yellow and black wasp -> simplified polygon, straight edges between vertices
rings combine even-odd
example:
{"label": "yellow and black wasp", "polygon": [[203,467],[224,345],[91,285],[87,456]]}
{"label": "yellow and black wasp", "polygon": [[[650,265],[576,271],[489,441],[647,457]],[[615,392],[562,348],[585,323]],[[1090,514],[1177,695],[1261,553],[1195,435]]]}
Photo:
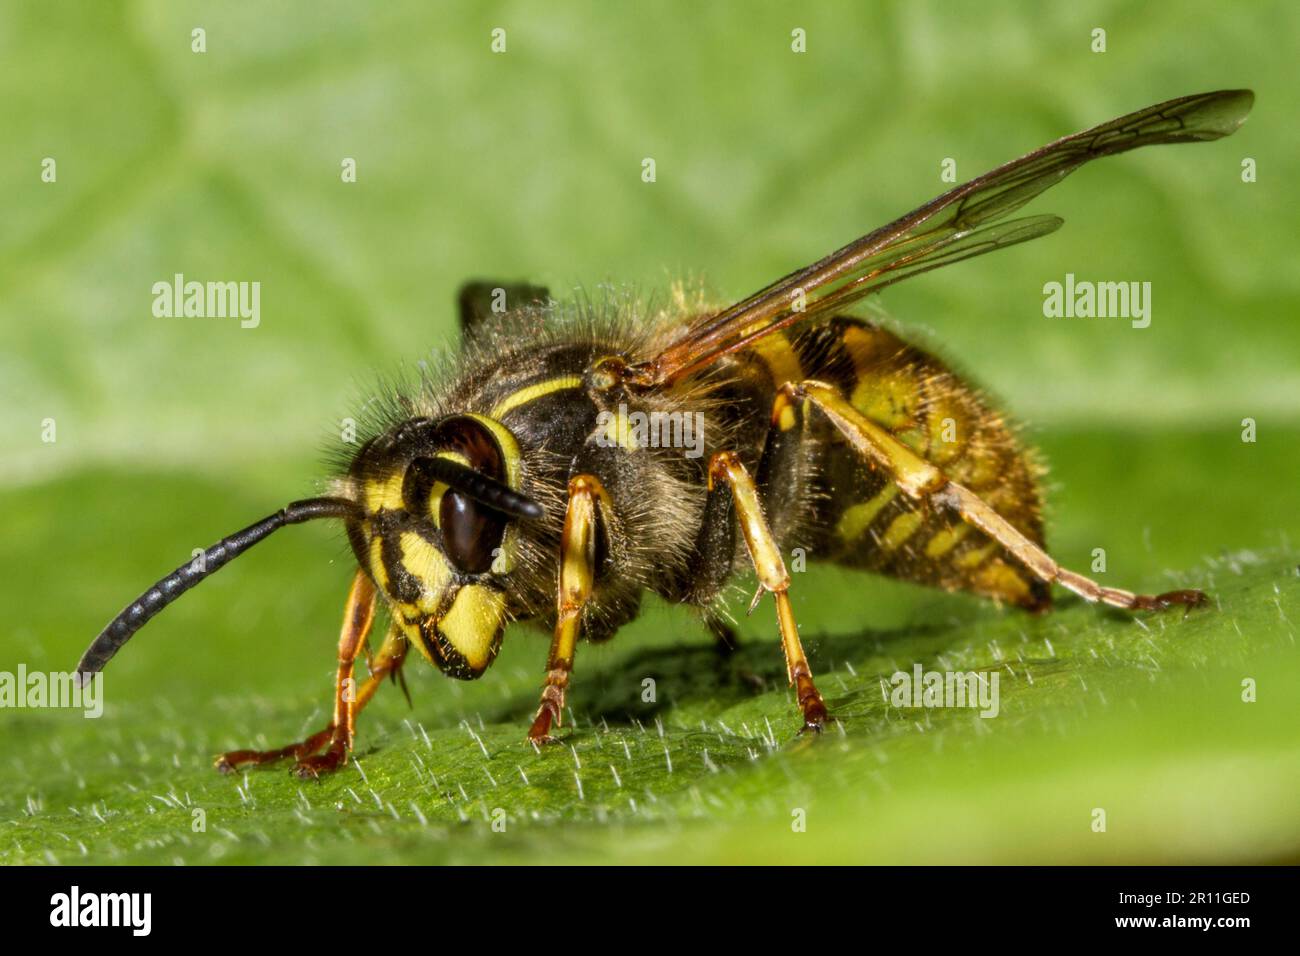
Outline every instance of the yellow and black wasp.
{"label": "yellow and black wasp", "polygon": [[[1132,611],[1201,604],[1205,595],[1188,589],[1149,597],[1103,586],[1058,565],[1044,549],[1038,469],[998,411],[940,361],[876,324],[844,314],[850,304],[900,279],[1048,234],[1063,224],[1057,216],[1006,217],[1090,160],[1147,145],[1214,140],[1234,133],[1252,107],[1253,93],[1236,89],[1166,101],[1057,141],[959,187],[722,311],[705,311],[681,297],[650,315],[630,301],[606,309],[558,306],[541,288],[475,283],[462,292],[463,349],[446,369],[390,403],[365,442],[339,470],[328,496],[297,502],[219,542],[148,589],[97,636],[78,665],[81,675],[97,673],[137,630],[185,591],[282,526],[323,518],[342,520],[358,563],[343,616],[332,721],[320,733],[278,751],[234,751],[217,759],[222,770],[293,757],[300,774],[313,775],[342,766],[352,746],[356,718],[386,677],[398,675],[410,645],[452,678],[477,679],[492,664],[509,621],[536,621],[553,632],[539,707],[527,738],[547,743],[562,715],[579,639],[605,640],[636,615],[643,592],[696,607],[724,629],[715,610],[735,574],[752,566],[760,587],[773,595],[786,665],[806,730],[830,720],[799,639],[783,555],[802,547],[808,556],[1041,611],[1050,607],[1052,582],[1093,601]],[[640,426],[669,423],[681,439],[687,420],[704,423],[691,449]],[[392,624],[373,654],[367,638],[379,599],[387,603]],[[354,661],[365,654],[369,679],[354,687]],[[500,316],[487,307],[493,295],[514,305]]]}

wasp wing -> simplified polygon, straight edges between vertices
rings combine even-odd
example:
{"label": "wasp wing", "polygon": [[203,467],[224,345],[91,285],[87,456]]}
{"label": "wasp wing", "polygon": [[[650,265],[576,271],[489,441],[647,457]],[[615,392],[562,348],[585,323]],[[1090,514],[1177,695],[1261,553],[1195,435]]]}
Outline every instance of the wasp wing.
{"label": "wasp wing", "polygon": [[1057,216],[1038,216],[997,223],[1090,160],[1148,145],[1215,140],[1231,134],[1243,123],[1255,99],[1250,90],[1225,90],[1183,97],[1155,105],[1058,140],[960,186],[803,269],[793,273],[722,312],[696,323],[686,335],[656,356],[630,369],[632,380],[645,385],[662,385],[694,372],[776,330],[837,310],[901,279],[1044,235],[1063,223]]}

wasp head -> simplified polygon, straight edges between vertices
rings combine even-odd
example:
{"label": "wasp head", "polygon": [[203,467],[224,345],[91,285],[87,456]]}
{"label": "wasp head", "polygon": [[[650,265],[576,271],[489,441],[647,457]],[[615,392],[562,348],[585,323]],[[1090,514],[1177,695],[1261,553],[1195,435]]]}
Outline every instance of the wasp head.
{"label": "wasp head", "polygon": [[362,447],[350,469],[361,513],[349,523],[349,537],[358,559],[386,594],[398,625],[428,660],[450,676],[469,680],[481,676],[496,656],[509,613],[505,580],[514,564],[519,520],[542,517],[541,505],[518,491],[520,454],[512,433],[494,419],[475,415],[456,415],[438,419],[420,418],[407,421]]}

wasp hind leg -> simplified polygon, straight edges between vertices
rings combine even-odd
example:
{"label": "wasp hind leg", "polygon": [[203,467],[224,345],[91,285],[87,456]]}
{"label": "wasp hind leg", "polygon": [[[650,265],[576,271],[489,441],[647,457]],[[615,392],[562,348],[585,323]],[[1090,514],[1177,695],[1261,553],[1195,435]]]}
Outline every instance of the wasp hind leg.
{"label": "wasp hind leg", "polygon": [[593,592],[596,564],[597,513],[600,501],[607,497],[603,487],[594,476],[584,474],[573,477],[569,483],[569,496],[561,542],[557,599],[557,619],[539,706],[528,734],[528,741],[534,745],[556,742],[550,734],[551,725],[561,726],[566,692],[572,671],[582,612]]}
{"label": "wasp hind leg", "polygon": [[345,609],[338,650],[338,668],[336,673],[333,718],[327,727],[298,743],[268,751],[240,750],[223,754],[214,762],[218,770],[228,772],[291,758],[297,761],[296,771],[299,776],[312,777],[337,769],[345,763],[353,741],[356,716],[372,697],[385,677],[398,675],[407,651],[406,639],[394,628],[390,629],[380,649],[370,660],[370,675],[358,690],[353,679],[354,662],[365,646],[373,622],[376,594],[373,584],[364,572],[358,571],[352,583]]}
{"label": "wasp hind leg", "polygon": [[970,489],[948,479],[943,472],[858,411],[837,389],[819,381],[786,384],[780,391],[773,412],[774,423],[790,405],[807,401],[818,408],[868,463],[885,471],[905,496],[931,506],[952,511],[1010,552],[1032,575],[1048,583],[1056,583],[1092,602],[1099,602],[1125,610],[1159,610],[1178,605],[1193,607],[1207,603],[1207,596],[1197,589],[1177,590],[1155,595],[1144,595],[1100,585],[1090,579],[1060,566],[1039,546],[1026,537]]}
{"label": "wasp hind leg", "polygon": [[735,452],[725,451],[716,454],[710,459],[709,476],[710,492],[717,481],[725,481],[731,492],[737,518],[761,587],[755,601],[765,591],[772,593],[776,603],[778,621],[790,685],[795,688],[797,701],[803,716],[803,731],[819,731],[831,720],[820,692],[816,688],[808,661],[800,640],[788,593],[790,579],[774,537],[763,513],[755,484]]}

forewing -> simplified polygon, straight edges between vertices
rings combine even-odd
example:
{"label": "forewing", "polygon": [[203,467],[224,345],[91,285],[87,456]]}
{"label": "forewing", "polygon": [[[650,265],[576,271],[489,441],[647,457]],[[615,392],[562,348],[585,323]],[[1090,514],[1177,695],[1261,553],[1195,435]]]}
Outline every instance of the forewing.
{"label": "forewing", "polygon": [[1250,90],[1227,90],[1188,96],[1158,104],[1053,142],[960,186],[803,269],[793,273],[735,305],[696,324],[681,340],[631,370],[633,380],[648,385],[664,384],[696,371],[778,329],[832,312],[901,279],[1044,235],[1061,226],[1062,219],[1050,215],[998,222],[1090,160],[1147,145],[1214,140],[1231,134],[1242,124],[1254,101]]}

